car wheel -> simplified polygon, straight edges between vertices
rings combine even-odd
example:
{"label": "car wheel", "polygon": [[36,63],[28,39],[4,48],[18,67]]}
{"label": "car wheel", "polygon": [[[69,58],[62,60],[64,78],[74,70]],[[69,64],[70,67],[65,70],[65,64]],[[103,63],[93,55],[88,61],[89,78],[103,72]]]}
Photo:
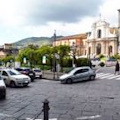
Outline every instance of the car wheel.
{"label": "car wheel", "polygon": [[31,82],[34,82],[34,78],[31,78]]}
{"label": "car wheel", "polygon": [[42,75],[41,74],[39,78],[42,79]]}
{"label": "car wheel", "polygon": [[16,87],[15,82],[13,81],[11,81],[10,85],[12,88]]}
{"label": "car wheel", "polygon": [[2,97],[2,99],[6,99],[6,95],[5,93]]}
{"label": "car wheel", "polygon": [[66,83],[71,84],[72,82],[72,78],[71,80],[70,78],[66,80]]}
{"label": "car wheel", "polygon": [[90,79],[91,80],[95,80],[95,76],[94,75],[90,76],[89,80]]}

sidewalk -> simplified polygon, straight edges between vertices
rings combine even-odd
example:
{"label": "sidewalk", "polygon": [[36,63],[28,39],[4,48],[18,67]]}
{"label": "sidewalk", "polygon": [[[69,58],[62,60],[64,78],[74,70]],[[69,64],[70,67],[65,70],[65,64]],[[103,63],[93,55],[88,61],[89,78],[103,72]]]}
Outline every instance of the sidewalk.
{"label": "sidewalk", "polygon": [[59,76],[63,75],[65,73],[58,72],[60,73],[54,72],[52,72],[48,70],[49,71],[43,71],[43,79],[45,79],[57,81],[59,78]]}

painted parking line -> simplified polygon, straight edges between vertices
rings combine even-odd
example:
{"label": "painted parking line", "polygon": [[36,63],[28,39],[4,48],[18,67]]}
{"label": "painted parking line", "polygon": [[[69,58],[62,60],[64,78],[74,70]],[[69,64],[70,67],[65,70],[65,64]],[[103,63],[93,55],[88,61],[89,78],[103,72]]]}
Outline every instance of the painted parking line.
{"label": "painted parking line", "polygon": [[77,118],[75,119],[78,120],[86,120],[91,119],[100,118],[102,116],[100,115],[97,115],[93,116],[85,116]]}

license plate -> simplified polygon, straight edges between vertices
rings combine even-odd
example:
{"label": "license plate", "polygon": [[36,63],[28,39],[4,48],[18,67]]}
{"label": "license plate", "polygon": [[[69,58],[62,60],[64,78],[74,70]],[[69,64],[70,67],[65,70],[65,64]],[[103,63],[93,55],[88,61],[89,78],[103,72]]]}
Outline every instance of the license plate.
{"label": "license plate", "polygon": [[28,81],[25,81],[25,83],[28,83]]}
{"label": "license plate", "polygon": [[34,74],[30,74],[28,75],[32,75]]}

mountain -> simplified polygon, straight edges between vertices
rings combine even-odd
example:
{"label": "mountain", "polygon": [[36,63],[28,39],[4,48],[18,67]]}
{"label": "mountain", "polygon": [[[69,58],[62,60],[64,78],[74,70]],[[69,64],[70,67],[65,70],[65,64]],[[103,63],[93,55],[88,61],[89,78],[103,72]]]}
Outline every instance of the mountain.
{"label": "mountain", "polygon": [[[29,45],[30,44],[39,45],[40,46],[48,44],[52,44],[53,39],[54,41],[54,36],[50,37],[32,37],[23,39],[18,41],[12,44],[16,47],[24,47]],[[64,37],[62,36],[57,36],[56,39],[59,38]]]}

